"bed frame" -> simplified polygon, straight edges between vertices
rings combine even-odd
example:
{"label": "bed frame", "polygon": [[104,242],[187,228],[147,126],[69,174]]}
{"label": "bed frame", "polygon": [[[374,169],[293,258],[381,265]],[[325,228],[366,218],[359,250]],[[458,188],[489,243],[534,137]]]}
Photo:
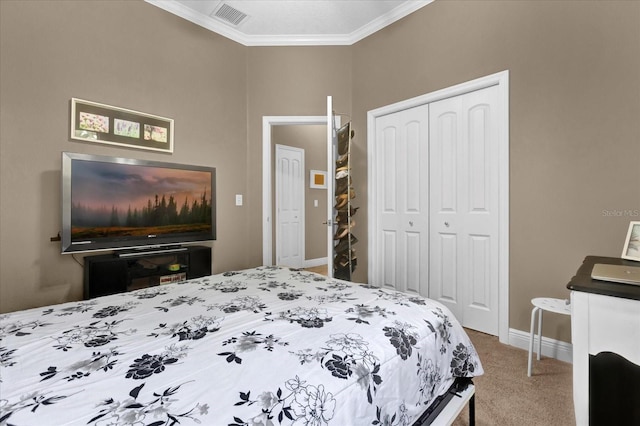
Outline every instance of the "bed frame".
{"label": "bed frame", "polygon": [[427,409],[413,425],[414,426],[441,425],[451,425],[461,412],[466,404],[469,403],[469,426],[475,426],[475,386],[470,378],[457,378],[447,392],[436,399]]}

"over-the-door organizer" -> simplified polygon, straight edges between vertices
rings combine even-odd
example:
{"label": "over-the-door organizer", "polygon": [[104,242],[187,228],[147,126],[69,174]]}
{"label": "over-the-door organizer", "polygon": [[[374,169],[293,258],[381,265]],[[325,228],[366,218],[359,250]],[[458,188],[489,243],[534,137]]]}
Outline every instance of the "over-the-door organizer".
{"label": "over-the-door organizer", "polygon": [[352,200],[355,196],[355,192],[352,186],[351,167],[351,140],[354,134],[348,122],[337,131],[337,147],[338,157],[336,161],[335,182],[335,195],[336,202],[335,207],[336,215],[334,223],[336,225],[334,239],[336,243],[334,249],[334,277],[340,279],[351,280],[351,275],[354,271],[357,264],[356,252],[353,246],[358,240],[352,232],[355,222],[353,218],[358,208],[352,205]]}

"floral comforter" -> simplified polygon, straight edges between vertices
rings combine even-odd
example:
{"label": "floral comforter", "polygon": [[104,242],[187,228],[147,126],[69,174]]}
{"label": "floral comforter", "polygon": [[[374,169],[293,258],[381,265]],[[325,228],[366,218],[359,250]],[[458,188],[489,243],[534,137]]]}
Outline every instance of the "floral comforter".
{"label": "floral comforter", "polygon": [[456,377],[471,377],[484,373],[475,349],[459,324],[446,308],[431,300],[388,290],[345,282],[302,271],[275,267],[259,267],[116,295],[0,315],[0,425],[8,425],[292,425],[411,425],[434,398],[445,391]]}

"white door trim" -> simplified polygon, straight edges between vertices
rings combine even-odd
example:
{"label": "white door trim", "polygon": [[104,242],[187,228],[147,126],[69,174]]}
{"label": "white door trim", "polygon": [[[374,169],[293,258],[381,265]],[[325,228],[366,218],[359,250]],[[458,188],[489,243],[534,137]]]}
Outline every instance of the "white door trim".
{"label": "white door trim", "polygon": [[[509,339],[509,70],[497,73],[406,100],[372,110],[367,112],[367,147],[368,157],[367,162],[368,172],[367,181],[369,198],[368,203],[368,235],[372,236],[379,227],[373,214],[376,201],[375,196],[374,179],[372,174],[375,163],[375,124],[376,118],[385,115],[492,86],[498,85],[499,142],[499,215],[500,219],[499,234],[499,341],[508,345]],[[368,246],[368,274],[370,281],[374,274],[373,267],[376,257],[374,240],[369,237]]]}
{"label": "white door trim", "polygon": [[[262,171],[262,184],[263,236],[263,265],[273,265],[273,251],[272,244],[273,240],[272,225],[272,184],[271,174],[272,170],[271,139],[271,127],[278,125],[316,125],[318,124],[327,125],[327,116],[263,116],[263,120],[262,133],[263,137]],[[327,191],[332,194],[333,192],[333,179],[327,179]]]}

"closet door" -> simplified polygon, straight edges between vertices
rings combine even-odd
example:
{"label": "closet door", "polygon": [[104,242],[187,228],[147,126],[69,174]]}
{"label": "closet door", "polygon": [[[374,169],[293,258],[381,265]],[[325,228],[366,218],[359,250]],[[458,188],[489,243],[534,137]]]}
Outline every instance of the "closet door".
{"label": "closet door", "polygon": [[376,211],[373,215],[379,223],[375,227],[375,246],[377,250],[375,267],[377,280],[376,284],[401,291],[427,296],[428,290],[429,251],[428,240],[428,197],[428,164],[429,108],[427,104],[396,113],[376,118],[376,160],[375,171]]}
{"label": "closet door", "polygon": [[430,103],[430,262],[429,297],[439,301],[448,307],[464,326],[494,335],[498,335],[498,297],[499,283],[498,278],[499,194],[498,189],[497,86]]}

